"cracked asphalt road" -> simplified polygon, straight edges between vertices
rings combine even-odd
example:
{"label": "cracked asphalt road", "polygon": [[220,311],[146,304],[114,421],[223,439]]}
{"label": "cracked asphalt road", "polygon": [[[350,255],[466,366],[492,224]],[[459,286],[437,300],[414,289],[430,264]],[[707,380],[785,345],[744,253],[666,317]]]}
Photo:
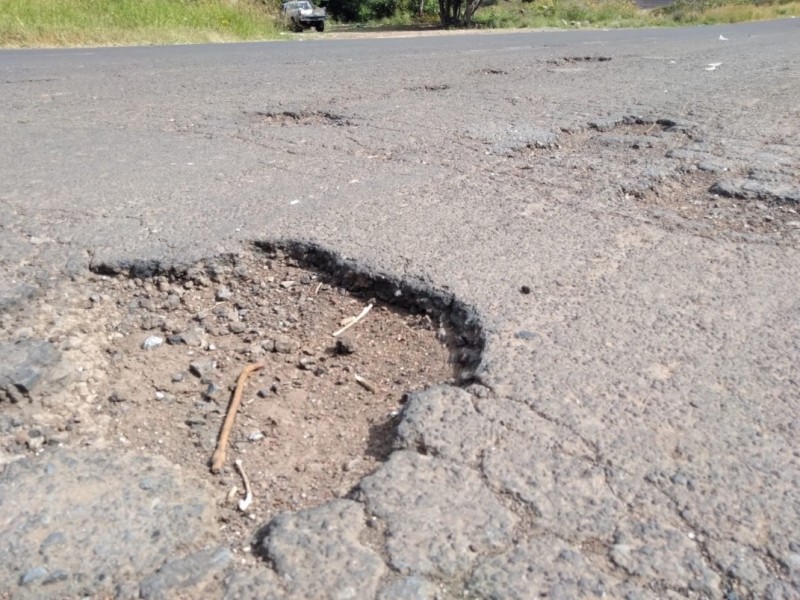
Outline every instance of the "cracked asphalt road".
{"label": "cracked asphalt road", "polygon": [[[789,21],[694,29],[562,32],[158,48],[9,51],[0,54],[0,231],[3,305],[9,305],[48,281],[96,266],[153,260],[174,265],[238,249],[253,240],[302,240],[321,245],[372,269],[450,292],[480,314],[487,342],[475,386],[436,389],[414,396],[398,430],[398,452],[350,498],[284,518],[269,528],[262,546],[271,568],[244,572],[231,565],[214,582],[190,581],[221,597],[449,598],[453,597],[800,598],[800,193],[800,21]],[[155,585],[150,564],[116,593],[155,597],[170,584]],[[219,555],[192,555],[169,564],[176,573],[221,561]]]}

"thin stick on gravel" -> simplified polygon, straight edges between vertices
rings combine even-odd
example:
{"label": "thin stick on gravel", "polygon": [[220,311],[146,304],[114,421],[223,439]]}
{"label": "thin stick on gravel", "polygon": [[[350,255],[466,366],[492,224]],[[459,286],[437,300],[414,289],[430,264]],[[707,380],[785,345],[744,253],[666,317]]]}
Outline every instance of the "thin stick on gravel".
{"label": "thin stick on gravel", "polygon": [[224,465],[226,459],[227,447],[230,434],[234,421],[240,405],[245,381],[251,373],[264,367],[263,363],[253,363],[245,366],[237,379],[237,384],[231,401],[229,405],[225,420],[221,429],[216,449],[211,460],[211,472],[215,474],[219,472]]}
{"label": "thin stick on gravel", "polygon": [[357,383],[363,387],[370,392],[375,393],[377,388],[373,385],[370,381],[363,377],[358,374],[354,374],[354,377]]}
{"label": "thin stick on gravel", "polygon": [[355,319],[348,323],[343,327],[334,333],[333,332],[333,337],[337,337],[346,331],[351,327],[364,318],[369,312],[372,308],[374,304],[368,304]]}
{"label": "thin stick on gravel", "polygon": [[244,482],[246,495],[245,498],[239,500],[238,505],[241,512],[246,512],[252,502],[252,492],[249,480],[243,468],[243,463],[241,459],[235,459],[235,465],[241,476]]}

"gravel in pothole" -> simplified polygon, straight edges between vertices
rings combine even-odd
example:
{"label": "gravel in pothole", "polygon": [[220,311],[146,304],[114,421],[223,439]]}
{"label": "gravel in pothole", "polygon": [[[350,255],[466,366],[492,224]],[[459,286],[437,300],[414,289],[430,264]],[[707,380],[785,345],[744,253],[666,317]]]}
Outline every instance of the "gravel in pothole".
{"label": "gravel in pothole", "polygon": [[[392,447],[395,420],[406,392],[453,379],[455,368],[449,361],[449,332],[430,316],[396,309],[367,298],[357,297],[287,258],[271,259],[258,252],[245,252],[234,258],[195,265],[182,277],[160,276],[145,280],[94,274],[49,290],[37,299],[3,315],[0,328],[9,341],[44,340],[60,353],[60,362],[24,397],[16,396],[0,402],[0,466],[26,454],[48,451],[50,445],[87,446],[160,455],[217,487],[224,538],[236,548],[247,547],[255,527],[280,512],[294,511],[343,496],[387,457]],[[219,475],[211,475],[208,467],[236,380],[244,366],[259,362],[265,365],[248,379],[231,437],[226,466]],[[253,487],[253,504],[245,515],[236,508],[245,487],[233,464],[240,459]],[[366,316],[338,338],[331,335],[372,302],[376,305]]]}

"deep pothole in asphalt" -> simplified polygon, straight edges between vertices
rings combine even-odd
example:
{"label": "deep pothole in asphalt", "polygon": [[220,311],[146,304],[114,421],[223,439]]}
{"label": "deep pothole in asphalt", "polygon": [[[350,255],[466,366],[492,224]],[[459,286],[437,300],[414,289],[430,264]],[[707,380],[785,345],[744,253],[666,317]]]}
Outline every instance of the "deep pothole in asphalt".
{"label": "deep pothole in asphalt", "polygon": [[[270,244],[231,256],[204,261],[184,269],[162,269],[155,263],[138,263],[127,268],[102,266],[99,272],[55,288],[21,310],[4,315],[1,328],[11,338],[46,339],[62,356],[62,369],[73,374],[17,403],[2,402],[7,427],[0,427],[0,446],[5,458],[46,451],[50,445],[86,446],[161,455],[216,487],[224,539],[235,548],[248,546],[255,528],[280,512],[295,511],[347,495],[364,476],[375,470],[393,449],[395,425],[408,393],[439,383],[463,383],[475,367],[482,343],[477,325],[470,325],[470,312],[451,298],[353,267],[328,252],[297,244],[287,252]],[[247,380],[222,471],[214,476],[208,470],[235,383],[243,368],[251,363],[264,365]],[[244,496],[243,482],[233,463],[240,459],[252,486],[253,504],[243,513],[237,503]],[[332,336],[371,304],[371,310],[342,335]]]}

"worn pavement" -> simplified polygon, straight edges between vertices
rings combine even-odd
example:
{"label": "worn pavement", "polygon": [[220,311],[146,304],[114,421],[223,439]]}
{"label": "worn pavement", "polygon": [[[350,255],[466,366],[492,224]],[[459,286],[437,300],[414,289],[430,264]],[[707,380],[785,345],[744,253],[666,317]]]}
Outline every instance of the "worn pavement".
{"label": "worn pavement", "polygon": [[[0,528],[5,565],[0,588],[21,599],[49,593],[158,597],[192,596],[242,598],[591,598],[800,598],[800,216],[782,209],[800,209],[800,19],[769,23],[669,30],[551,32],[157,48],[0,52],[0,294],[4,308],[21,304],[41,286],[91,267],[184,264],[259,240],[307,241],[332,250],[362,268],[450,293],[477,312],[487,342],[472,386],[436,388],[411,398],[398,429],[398,451],[349,498],[278,519],[262,530],[263,569],[243,571],[215,541],[201,492],[184,486],[163,458],[150,463],[152,477],[139,481],[130,458],[98,456],[90,450],[58,450],[50,461],[16,461],[0,474]],[[74,582],[40,557],[70,562],[70,550],[37,533],[48,519],[89,519],[92,509],[67,475],[47,488],[46,479],[71,470],[106,468],[125,476],[125,484],[89,478],[93,489],[108,488],[110,519],[135,522],[119,545],[87,553],[104,574]],[[183,489],[197,501],[166,513],[126,510],[126,502],[174,503]],[[59,514],[36,493],[45,489],[76,501]],[[769,218],[738,217],[757,203]],[[189,527],[170,533],[171,518]],[[90,527],[79,546],[91,547]]]}

